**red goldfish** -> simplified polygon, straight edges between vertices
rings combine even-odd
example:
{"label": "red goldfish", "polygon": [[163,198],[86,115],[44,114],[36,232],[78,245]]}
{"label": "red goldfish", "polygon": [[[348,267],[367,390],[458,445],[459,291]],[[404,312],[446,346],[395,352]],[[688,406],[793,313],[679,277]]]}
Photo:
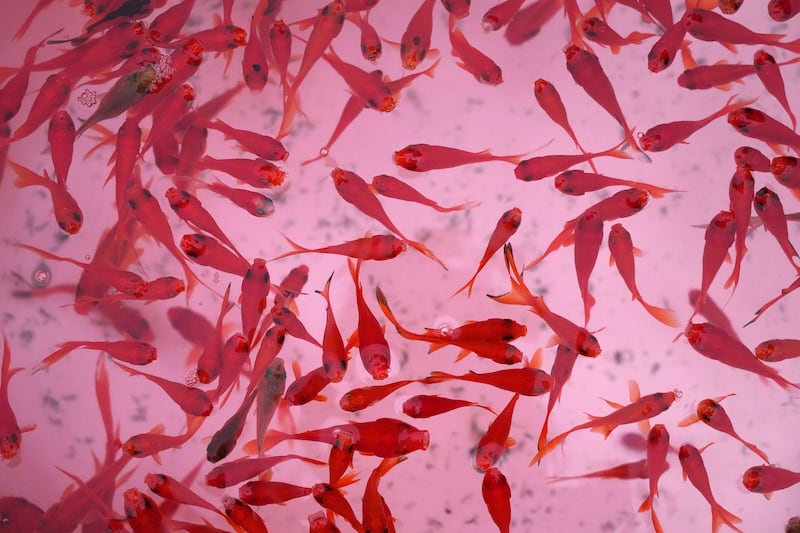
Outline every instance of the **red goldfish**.
{"label": "red goldfish", "polygon": [[413,144],[394,152],[393,158],[396,165],[414,172],[425,172],[431,170],[450,168],[466,165],[494,161],[503,161],[513,164],[519,164],[521,159],[520,155],[497,156],[486,150],[479,152],[470,152],[454,148],[424,144]]}
{"label": "red goldfish", "polygon": [[396,106],[396,100],[391,90],[380,76],[375,76],[351,64],[344,62],[330,47],[330,52],[322,55],[351,89],[352,94],[360,98],[364,106],[383,112],[392,112]]}
{"label": "red goldfish", "polygon": [[299,459],[308,463],[321,466],[326,463],[293,454],[287,455],[256,458],[243,458],[219,465],[211,469],[206,476],[206,484],[213,487],[222,488],[230,487],[257,476],[263,472],[282,462],[292,459]]}
{"label": "red goldfish", "polygon": [[734,291],[738,284],[742,259],[747,251],[745,240],[748,231],[752,204],[754,199],[754,180],[748,168],[738,167],[730,181],[729,190],[730,210],[734,213],[735,236],[735,250],[736,254],[733,271],[724,286],[727,288],[733,285]]}
{"label": "red goldfish", "polygon": [[692,314],[689,320],[696,314],[707,298],[708,291],[726,256],[735,239],[735,221],[734,214],[729,211],[721,211],[713,217],[707,228],[705,234],[705,244],[703,252],[701,289]]}
{"label": "red goldfish", "polygon": [[401,38],[400,52],[402,64],[405,69],[414,70],[424,59],[430,51],[433,20],[433,8],[436,0],[423,0],[418,9],[410,20],[406,29]]}
{"label": "red goldfish", "polygon": [[252,509],[249,505],[236,498],[225,495],[222,499],[223,506],[227,517],[248,533],[268,533],[268,530],[263,520],[257,512]]}
{"label": "red goldfish", "polygon": [[356,239],[336,245],[332,245],[314,249],[310,249],[299,245],[284,235],[284,239],[292,246],[293,250],[277,256],[272,260],[303,253],[321,253],[342,255],[363,261],[370,260],[382,261],[394,258],[407,249],[406,242],[392,235],[378,235]]}
{"label": "red goldfish", "polygon": [[509,440],[509,435],[514,408],[519,397],[519,393],[515,393],[507,405],[490,424],[486,432],[477,444],[475,452],[475,467],[485,472],[496,464],[505,450],[513,440]]}
{"label": "red goldfish", "polygon": [[32,372],[38,372],[57,362],[71,352],[79,348],[103,351],[115,359],[136,365],[147,365],[157,359],[157,349],[148,343],[134,340],[124,340],[122,341],[71,341],[59,343],[59,349],[47,356],[35,366]]}
{"label": "red goldfish", "polygon": [[800,3],[796,0],[769,0],[767,10],[771,18],[778,22],[783,22],[788,20],[800,13]]}
{"label": "red goldfish", "polygon": [[591,173],[580,170],[568,170],[555,177],[554,184],[557,190],[565,194],[573,196],[578,196],[591,192],[614,186],[624,186],[641,189],[647,192],[655,198],[661,198],[666,194],[673,192],[681,192],[676,190],[668,189],[641,182],[615,178],[599,174]]}
{"label": "red goldfish", "polygon": [[239,189],[230,187],[215,179],[214,183],[208,184],[208,188],[217,194],[226,198],[255,217],[264,217],[271,216],[275,211],[274,202],[269,197],[257,192],[244,189]]}
{"label": "red goldfish", "polygon": [[667,470],[668,466],[666,459],[669,448],[669,434],[663,424],[656,424],[649,431],[647,437],[646,465],[649,482],[649,493],[647,497],[639,507],[637,512],[651,511],[651,520],[656,533],[663,533],[663,530],[654,508],[653,503],[654,498],[659,495],[658,486],[658,482],[663,473]]}
{"label": "red goldfish", "polygon": [[687,12],[685,24],[688,32],[694,37],[700,40],[711,42],[717,41],[724,45],[735,44],[760,45],[786,46],[787,43],[779,42],[785,35],[775,34],[764,34],[753,32],[743,25],[726,18],[719,14],[705,9],[696,8]]}
{"label": "red goldfish", "polygon": [[135,532],[140,533],[154,533],[165,531],[165,527],[159,507],[152,498],[141,492],[135,488],[130,488],[124,492],[124,509],[126,518],[128,523]]}
{"label": "red goldfish", "polygon": [[556,403],[560,400],[560,396],[564,386],[570,377],[578,354],[563,344],[558,344],[555,357],[550,374],[553,380],[553,387],[548,399],[548,405],[544,421],[539,436],[537,443],[537,449],[541,449],[546,444],[546,440],[548,429],[549,418]]}
{"label": "red goldfish", "polygon": [[54,167],[54,173],[56,178],[60,184],[66,185],[67,177],[72,160],[74,143],[76,135],[75,126],[68,112],[59,109],[51,118],[48,130],[48,141],[50,146],[51,156]]}
{"label": "red goldfish", "polygon": [[522,213],[519,208],[514,207],[501,215],[492,234],[476,271],[466,284],[451,295],[451,298],[466,289],[468,292],[468,297],[471,296],[472,288],[477,276],[485,266],[493,255],[515,234],[521,223]]}
{"label": "red goldfish", "polygon": [[187,486],[176,479],[168,475],[157,473],[149,473],[144,477],[144,482],[152,492],[166,499],[183,504],[202,508],[220,514],[224,514],[212,504],[198,495]]}
{"label": "red goldfish", "polygon": [[382,380],[388,378],[391,362],[391,352],[381,327],[375,316],[367,305],[363,295],[363,290],[359,279],[360,261],[354,263],[348,259],[348,265],[356,290],[356,302],[358,314],[358,343],[360,356],[365,369],[375,380]]}
{"label": "red goldfish", "polygon": [[23,166],[9,160],[8,163],[18,175],[14,186],[21,188],[32,186],[42,186],[47,190],[51,197],[55,219],[59,227],[68,234],[73,235],[79,232],[83,224],[83,214],[77,202],[67,189],[65,184],[60,181],[53,181],[47,172],[42,176]]}
{"label": "red goldfish", "polygon": [[199,199],[190,193],[184,190],[180,190],[175,187],[171,187],[166,191],[165,195],[172,209],[177,215],[194,229],[199,232],[205,232],[213,236],[227,246],[236,253],[241,256],[235,246],[219,226],[211,213],[205,209]]}
{"label": "red goldfish", "polygon": [[581,479],[592,479],[596,478],[603,479],[647,479],[649,471],[646,458],[638,461],[617,465],[612,467],[580,475],[570,476],[562,476],[548,477],[547,480],[551,482],[560,482]]}
{"label": "red goldfish", "polygon": [[514,171],[515,177],[524,182],[537,181],[555,175],[583,162],[590,162],[593,158],[600,157],[613,157],[623,159],[631,159],[630,155],[624,152],[619,147],[625,142],[623,141],[608,150],[595,153],[583,153],[579,155],[555,155],[539,156],[520,161]]}
{"label": "red goldfish", "polygon": [[377,175],[372,178],[371,189],[376,193],[388,197],[421,204],[443,213],[468,209],[478,204],[474,202],[465,203],[450,207],[445,207],[441,206],[436,202],[426,197],[414,188],[403,181],[392,176],[386,175]]}
{"label": "red goldfish", "polygon": [[6,461],[12,460],[18,455],[21,445],[21,434],[35,429],[36,425],[20,427],[9,401],[8,385],[12,376],[22,370],[22,368],[10,368],[11,356],[10,347],[7,339],[4,334],[2,366],[0,368],[0,458]]}
{"label": "red goldfish", "polygon": [[[520,45],[539,34],[542,28],[563,6],[565,0],[540,0],[520,9],[519,2],[505,4],[501,7],[497,6],[504,16],[509,16],[505,10],[514,11],[510,14],[511,19],[506,27],[504,36],[510,45]],[[571,24],[571,30],[574,38],[580,39],[576,29]]]}
{"label": "red goldfish", "polygon": [[788,359],[800,357],[800,340],[790,339],[772,339],[761,342],[755,349],[755,354],[758,359],[769,362],[776,362]]}
{"label": "red goldfish", "polygon": [[596,262],[603,237],[603,221],[597,211],[587,210],[577,218],[574,235],[574,259],[579,287],[584,309],[584,324],[588,324],[590,312],[595,303],[595,299],[589,291],[588,285],[590,276]]}
{"label": "red goldfish", "polygon": [[337,383],[342,381],[346,372],[349,357],[336,321],[333,311],[330,299],[330,283],[334,274],[330,275],[322,291],[314,291],[322,295],[326,302],[326,322],[323,334],[322,351],[322,366],[326,374],[331,382]]}
{"label": "red goldfish", "polygon": [[374,62],[378,60],[382,53],[382,45],[381,40],[376,30],[368,21],[368,15],[369,11],[362,16],[359,12],[349,12],[345,17],[360,29],[360,48],[363,58],[370,62]]}
{"label": "red goldfish", "polygon": [[634,248],[630,234],[620,223],[613,225],[609,233],[608,242],[612,262],[616,264],[619,273],[631,293],[633,299],[639,301],[648,313],[657,320],[670,327],[677,327],[679,323],[675,314],[672,310],[651,305],[644,301],[636,285],[634,256],[637,249]]}
{"label": "red goldfish", "polygon": [[517,13],[525,0],[505,0],[495,5],[487,10],[482,17],[481,25],[485,31],[496,31],[500,29],[511,21]]}
{"label": "red goldfish", "polygon": [[311,494],[311,488],[291,484],[282,482],[260,480],[247,482],[239,487],[239,498],[244,502],[250,505],[259,506],[273,504],[280,504],[293,499],[303,497]]}
{"label": "red goldfish", "polygon": [[337,486],[341,486],[344,482],[338,482],[336,486],[326,483],[319,483],[312,487],[312,494],[314,498],[319,504],[330,512],[337,514],[346,520],[356,532],[364,531],[352,508]]}
{"label": "red goldfish", "polygon": [[272,188],[281,186],[284,182],[286,177],[286,172],[270,162],[266,160],[258,158],[254,159],[247,159],[239,158],[220,160],[209,156],[205,156],[200,160],[200,164],[203,169],[210,169],[224,172],[256,188]]}
{"label": "red goldfish", "polygon": [[761,220],[764,226],[765,230],[772,234],[789,260],[791,264],[797,268],[794,258],[799,256],[796,250],[789,240],[788,230],[786,218],[781,202],[777,194],[766,187],[762,187],[753,197],[753,206],[758,216]]}
{"label": "red goldfish", "polygon": [[754,65],[756,73],[764,86],[767,90],[780,104],[790,117],[792,124],[792,129],[796,129],[797,121],[795,116],[790,107],[788,102],[783,78],[778,65],[773,56],[763,50],[758,50],[754,55]]}
{"label": "red goldfish", "polygon": [[736,339],[731,337],[721,329],[709,323],[697,324],[689,322],[684,333],[691,346],[699,353],[704,356],[732,367],[747,371],[772,380],[785,389],[792,387],[800,389],[800,385],[792,383],[785,379],[773,368],[766,365],[757,358],[746,346]]}
{"label": "red goldfish", "polygon": [[367,480],[362,501],[362,523],[364,533],[375,533],[391,531],[394,527],[393,525],[394,519],[383,497],[378,491],[380,480],[384,476],[396,465],[406,460],[406,456],[384,458],[378,466],[372,472]]}
{"label": "red goldfish", "polygon": [[184,253],[196,263],[201,265],[206,266],[242,277],[245,275],[249,266],[246,260],[230,251],[219,243],[215,238],[198,233],[185,235],[181,238],[180,246]]}
{"label": "red goldfish", "polygon": [[762,153],[757,149],[747,146],[741,146],[734,151],[734,159],[737,166],[748,166],[752,171],[765,172],[770,172],[770,165],[771,161]]}
{"label": "red goldfish", "polygon": [[639,144],[644,151],[659,152],[664,151],[680,143],[685,143],[686,139],[716,119],[742,107],[754,103],[755,99],[749,100],[744,102],[732,103],[733,95],[722,108],[704,118],[693,121],[678,121],[660,124],[649,129],[639,137]]}
{"label": "red goldfish", "polygon": [[175,382],[122,365],[115,362],[118,366],[129,374],[141,376],[158,385],[186,414],[201,417],[206,417],[210,415],[214,405],[206,392],[200,389]]}
{"label": "red goldfish", "polygon": [[66,104],[75,82],[67,76],[65,72],[60,72],[50,75],[45,81],[32,104],[28,117],[22,125],[16,129],[11,137],[5,144],[19,140],[31,134],[58,110]]}
{"label": "red goldfish", "polygon": [[800,482],[800,473],[770,465],[750,467],[743,475],[742,482],[745,488],[751,492],[764,494],[767,499],[769,499],[773,491],[786,489]]}
{"label": "red goldfish", "polygon": [[553,378],[548,374],[540,369],[529,366],[519,368],[506,369],[487,373],[478,373],[471,371],[467,374],[459,375],[454,375],[438,371],[432,372],[430,376],[423,378],[422,382],[426,384],[438,383],[450,380],[459,380],[480,383],[525,396],[538,396],[548,393],[553,389],[555,384]]}
{"label": "red goldfish", "polygon": [[257,17],[252,16],[249,29],[249,39],[247,40],[242,58],[242,68],[243,78],[248,88],[252,91],[262,91],[267,84],[268,76],[268,65],[265,52],[258,34],[257,27]]}
{"label": "red goldfish", "polygon": [[300,368],[298,363],[295,367],[297,369],[295,381],[288,386],[284,397],[287,404],[293,406],[305,405],[313,400],[323,401],[328,399],[320,393],[331,381],[326,372],[324,367],[318,367],[304,375],[300,375]]}
{"label": "red goldfish", "polygon": [[686,427],[701,420],[709,426],[734,438],[766,462],[770,462],[765,453],[756,446],[744,440],[737,434],[729,417],[725,410],[719,403],[719,402],[728,397],[734,395],[734,393],[712,399],[708,398],[698,402],[695,414],[690,415],[678,423],[679,427]]}
{"label": "red goldfish", "polygon": [[452,49],[452,54],[460,60],[457,65],[469,73],[473,75],[478,82],[493,86],[498,85],[503,82],[502,70],[494,61],[468,42],[461,31],[451,23],[451,27],[449,32]]}
{"label": "red goldfish", "polygon": [[506,478],[498,468],[492,467],[485,471],[482,483],[482,496],[491,517],[499,529],[500,533],[509,533],[510,529],[511,513],[511,503],[510,505],[511,492],[510,487]]}
{"label": "red goldfish", "polygon": [[591,17],[589,18],[584,18],[581,24],[581,30],[588,39],[599,44],[610,47],[612,53],[615,54],[619,53],[621,47],[633,44],[637,45],[642,43],[643,40],[657,36],[651,33],[632,32],[624,37],[619,34],[602,19],[598,17]]}
{"label": "red goldfish", "polygon": [[490,408],[475,402],[466,400],[449,398],[436,395],[416,395],[405,400],[402,406],[403,413],[413,418],[427,418],[439,415],[457,409],[465,407],[479,407],[494,413]]}
{"label": "red goldfish", "polygon": [[728,116],[728,123],[745,136],[757,139],[771,145],[787,145],[800,155],[800,136],[789,128],[763,112],[750,107],[744,107],[730,112]]}
{"label": "red goldfish", "polygon": [[679,49],[685,45],[684,37],[686,33],[686,29],[685,20],[689,10],[686,10],[680,20],[668,26],[663,34],[654,44],[650,50],[647,57],[647,62],[648,70],[654,73],[658,73],[664,70],[670,66],[674,60]]}
{"label": "red goldfish", "polygon": [[676,390],[667,392],[659,392],[644,396],[627,405],[622,406],[613,402],[606,402],[618,409],[607,416],[595,416],[589,415],[590,421],[576,426],[553,438],[542,448],[538,452],[530,462],[531,466],[550,453],[572,433],[582,429],[590,429],[595,432],[601,432],[607,438],[614,429],[620,425],[635,423],[652,418],[666,410],[683,394]]}
{"label": "red goldfish", "polygon": [[567,47],[564,52],[567,60],[567,68],[576,83],[584,89],[588,95],[609,113],[624,129],[626,140],[632,149],[639,149],[633,134],[633,129],[628,125],[618,102],[613,86],[604,72],[597,56],[586,50],[581,49],[573,44]]}
{"label": "red goldfish", "polygon": [[288,159],[289,153],[285,148],[281,142],[272,137],[252,131],[235,128],[219,119],[212,121],[207,121],[206,127],[222,132],[226,139],[231,139],[239,143],[240,148],[268,161],[284,161]]}
{"label": "red goldfish", "polygon": [[265,309],[270,288],[270,276],[264,259],[256,258],[247,270],[243,278],[241,288],[241,308],[242,330],[249,343],[253,341],[258,324]]}
{"label": "red goldfish", "polygon": [[711,506],[712,516],[712,532],[717,533],[722,524],[724,523],[737,532],[742,533],[734,524],[739,524],[742,520],[722,507],[715,499],[711,491],[710,484],[707,471],[705,467],[699,450],[688,443],[681,446],[679,452],[679,459],[685,475]]}

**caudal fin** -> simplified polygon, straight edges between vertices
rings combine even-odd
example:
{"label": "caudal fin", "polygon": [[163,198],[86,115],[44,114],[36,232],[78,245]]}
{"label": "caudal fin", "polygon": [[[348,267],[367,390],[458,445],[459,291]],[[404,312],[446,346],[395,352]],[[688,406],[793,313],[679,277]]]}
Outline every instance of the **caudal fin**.
{"label": "caudal fin", "polygon": [[418,242],[406,239],[405,241],[420,253],[436,262],[441,266],[447,271],[448,269],[444,262],[437,257],[432,251],[423,244]]}
{"label": "caudal fin", "polygon": [[734,525],[742,522],[742,519],[725,509],[719,504],[716,502],[712,502],[712,532],[717,533],[723,523],[727,525],[732,529],[740,533],[744,533]]}
{"label": "caudal fin", "polygon": [[662,323],[670,327],[679,327],[680,323],[674,311],[670,309],[658,307],[647,303],[642,299],[638,299],[647,312],[657,320]]}

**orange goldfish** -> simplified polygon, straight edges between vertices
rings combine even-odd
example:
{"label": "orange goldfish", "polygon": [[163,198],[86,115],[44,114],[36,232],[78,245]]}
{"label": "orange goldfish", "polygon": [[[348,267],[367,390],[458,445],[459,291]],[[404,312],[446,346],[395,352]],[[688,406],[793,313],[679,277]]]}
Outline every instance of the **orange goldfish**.
{"label": "orange goldfish", "polygon": [[701,451],[686,442],[680,447],[679,454],[679,459],[685,475],[711,506],[712,516],[712,532],[717,533],[722,524],[724,523],[737,532],[742,533],[735,525],[741,522],[740,518],[734,515],[722,507],[715,499],[711,491],[708,474],[701,456]]}
{"label": "orange goldfish", "polygon": [[491,257],[514,235],[521,224],[522,216],[522,211],[516,207],[513,208],[503,213],[498,221],[489,241],[476,271],[466,284],[450,296],[452,297],[467,289],[468,297],[470,297],[473,285],[478,275],[488,262]]}
{"label": "orange goldfish", "polygon": [[695,414],[690,415],[679,422],[679,427],[685,427],[697,422],[702,421],[710,427],[729,435],[737,440],[767,463],[771,463],[765,453],[756,446],[746,441],[739,436],[734,429],[731,420],[723,407],[719,404],[723,399],[736,394],[732,393],[724,396],[711,399],[707,398],[698,402]]}
{"label": "orange goldfish", "polygon": [[36,425],[31,425],[20,427],[9,401],[8,385],[12,376],[22,370],[22,368],[10,368],[11,356],[10,347],[7,339],[4,334],[4,340],[2,366],[0,370],[0,457],[6,461],[12,460],[18,455],[21,445],[21,434],[36,429]]}
{"label": "orange goldfish", "polygon": [[509,533],[510,529],[511,513],[511,506],[510,502],[511,494],[511,490],[506,478],[499,469],[494,466],[485,471],[482,483],[482,496],[491,517],[499,529],[500,533]]}
{"label": "orange goldfish", "polygon": [[786,489],[800,482],[800,473],[770,465],[763,465],[749,468],[743,475],[742,482],[745,488],[750,491],[756,493],[761,493],[769,500],[773,491]]}
{"label": "orange goldfish", "polygon": [[353,460],[355,435],[348,431],[341,431],[336,434],[336,438],[332,445],[328,460],[329,472],[329,484],[336,485],[342,481],[347,469],[352,467]]}
{"label": "orange goldfish", "polygon": [[619,273],[631,293],[633,299],[641,303],[647,312],[657,320],[670,327],[678,327],[679,323],[675,314],[672,310],[651,305],[644,301],[636,285],[634,256],[638,250],[633,246],[630,234],[620,223],[612,225],[608,238],[608,244],[611,255],[611,261],[616,264]]}
{"label": "orange goldfish", "polygon": [[373,386],[369,386],[352,389],[340,397],[339,405],[343,411],[356,412],[364,409],[378,402],[397,390],[412,383],[419,382],[419,380],[409,379]]}
{"label": "orange goldfish", "polygon": [[538,452],[530,462],[531,466],[550,453],[572,433],[582,429],[590,429],[591,431],[603,433],[606,438],[610,435],[613,430],[620,425],[635,423],[652,418],[666,410],[683,394],[679,390],[664,392],[659,392],[644,396],[625,406],[608,401],[606,402],[617,410],[606,416],[595,416],[589,415],[590,421],[576,426],[560,434],[552,439],[543,447]]}

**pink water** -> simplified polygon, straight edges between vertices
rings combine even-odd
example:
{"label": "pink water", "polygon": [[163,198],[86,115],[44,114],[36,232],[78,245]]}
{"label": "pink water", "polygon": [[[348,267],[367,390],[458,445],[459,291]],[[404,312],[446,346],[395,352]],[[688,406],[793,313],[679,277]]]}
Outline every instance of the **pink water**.
{"label": "pink water", "polygon": [[[604,151],[622,140],[620,127],[570,78],[561,49],[569,38],[566,20],[559,12],[536,37],[520,46],[509,46],[501,32],[483,33],[479,18],[494,2],[474,0],[469,17],[458,23],[468,40],[502,66],[504,82],[496,88],[480,84],[451,58],[445,10],[435,2],[433,45],[442,59],[433,79],[422,77],[405,90],[392,114],[365,110],[335,143],[328,158],[302,167],[326,142],[350,93],[328,64],[316,64],[300,89],[304,113],[284,142],[291,156],[278,164],[288,172],[287,185],[272,195],[277,209],[272,217],[257,219],[203,189],[197,195],[246,258],[272,258],[290,249],[280,234],[312,249],[386,230],[338,197],[329,174],[334,165],[357,173],[368,181],[376,174],[396,175],[444,205],[481,202],[468,210],[442,214],[418,205],[380,198],[405,236],[422,242],[447,264],[448,271],[410,249],[392,261],[364,263],[361,276],[368,304],[386,327],[393,358],[390,380],[422,378],[435,370],[458,374],[498,370],[498,365],[470,356],[456,364],[454,347],[427,354],[427,344],[402,339],[380,313],[373,291],[379,285],[404,327],[414,331],[494,317],[512,318],[527,325],[529,334],[513,343],[529,358],[541,347],[548,373],[555,353],[546,324],[522,307],[501,305],[484,297],[510,289],[500,252],[478,277],[472,297],[448,297],[473,274],[499,215],[515,206],[523,211],[522,225],[511,240],[520,266],[538,256],[566,222],[608,194],[605,190],[579,197],[563,196],[549,178],[528,184],[515,179],[512,164],[495,162],[418,174],[395,167],[391,153],[409,144],[428,143],[499,154],[572,154],[575,144],[539,109],[532,92],[533,81],[543,77],[558,87],[578,139],[588,151]],[[800,449],[795,445],[799,396],[749,374],[701,357],[676,330],[654,321],[631,297],[615,268],[609,266],[605,239],[589,285],[597,301],[589,322],[604,350],[597,359],[579,359],[550,420],[550,436],[612,410],[601,398],[628,404],[628,381],[635,378],[643,394],[680,388],[684,397],[652,421],[667,425],[673,446],[714,444],[703,455],[716,500],[740,518],[745,532],[781,531],[789,518],[800,513],[798,487],[778,492],[769,501],[742,488],[741,473],[762,461],[737,442],[701,424],[677,427],[701,399],[737,393],[723,403],[740,435],[763,449],[777,466],[800,471]],[[42,263],[52,272],[51,286],[76,283],[81,270],[12,247],[16,240],[81,260],[90,260],[100,236],[116,218],[113,184],[104,187],[111,147],[82,158],[95,143],[89,131],[78,140],[68,183],[86,218],[79,234],[67,237],[55,224],[49,196],[40,188],[17,189],[9,167],[2,182],[2,326],[12,349],[12,367],[31,368],[67,340],[117,340],[123,337],[98,316],[75,314],[71,292],[36,298],[13,298],[12,291],[26,289]],[[481,476],[473,467],[473,449],[495,416],[484,410],[468,408],[426,420],[411,420],[399,410],[403,400],[414,394],[438,394],[480,402],[500,412],[511,394],[473,383],[414,384],[358,414],[342,412],[338,398],[353,388],[375,384],[353,349],[346,379],[323,390],[327,400],[289,409],[298,430],[393,416],[430,431],[431,447],[412,454],[382,480],[381,491],[401,531],[491,531],[495,529],[481,497]],[[765,143],[739,135],[722,117],[671,150],[645,157],[627,148],[633,159],[596,159],[599,173],[683,191],[650,201],[643,211],[622,222],[644,254],[637,259],[637,283],[646,301],[675,310],[683,324],[692,312],[687,293],[700,285],[704,224],[728,205],[728,182],[734,170],[733,150],[746,144],[776,156]],[[607,439],[584,430],[570,436],[564,447],[529,469],[547,403],[547,396],[518,400],[509,435],[516,441],[498,464],[512,487],[511,531],[652,531],[648,515],[635,512],[648,490],[647,480],[588,479],[552,484],[547,477],[576,475],[644,458],[644,452],[623,446],[623,434],[639,431],[635,426],[620,427]],[[97,352],[77,351],[43,372],[18,374],[10,383],[9,399],[20,424],[37,424],[37,429],[23,435],[21,459],[0,467],[0,496],[21,496],[47,510],[71,483],[56,466],[88,479],[94,471],[92,453],[102,456],[106,440],[93,389]],[[698,119],[722,107],[731,94],[759,100],[754,106],[788,124],[786,114],[753,75],[729,91],[689,91],[676,85],[681,59],[657,76],[646,69],[650,40],[616,54],[593,44],[629,123],[641,132],[661,122]],[[733,267],[725,262],[710,291],[751,349],[764,339],[797,337],[797,293],[789,296],[754,324],[742,329],[757,308],[795,280],[795,273],[773,238],[761,229],[750,234],[737,292],[721,287]],[[325,301],[317,294],[333,271],[330,299],[345,338],[357,327],[355,294],[344,257],[314,253],[267,262],[275,284],[297,265],[308,264],[311,273],[297,304],[303,324],[319,340],[325,323]],[[113,511],[122,514],[122,492],[133,486],[145,491],[144,474],[160,471],[178,478],[203,462],[194,490],[215,504],[237,490],[205,487],[205,445],[241,402],[249,376],[242,375],[240,387],[182,448],[163,453],[161,466],[149,458],[132,462],[138,468],[115,494]],[[123,441],[162,422],[168,435],[184,431],[185,416],[156,386],[109,365],[113,412]],[[710,526],[709,505],[682,475],[677,456],[671,454],[655,505],[666,531],[707,531]],[[61,27],[64,37],[78,34],[84,19],[77,8],[54,6],[44,9],[21,41],[10,39],[31,7],[20,2],[4,6],[2,64],[18,65],[30,45]],[[551,309],[580,324],[583,314],[571,247],[554,253],[523,278],[534,293],[543,295]],[[174,300],[136,306],[151,324],[160,357],[144,370],[179,382],[189,373],[189,346],[165,321],[167,308],[188,305],[182,294]],[[262,93],[242,92],[219,116],[233,126],[276,135],[283,109],[275,74]],[[225,60],[208,53],[192,82],[200,104],[241,81],[241,49],[225,73]],[[232,275],[195,265],[193,269],[218,295],[200,286],[187,303],[214,323],[226,285],[238,299],[241,281]],[[375,67],[359,57],[357,28],[348,22],[333,45],[340,56],[366,70],[378,68],[394,80],[404,74],[396,47],[387,43]],[[320,506],[310,497],[258,509],[271,531],[301,531]],[[398,42],[418,2],[382,0],[368,18],[384,39]],[[11,147],[8,158],[39,172],[52,172],[45,126]],[[146,278],[184,274],[163,247],[144,237],[139,262],[129,267]],[[756,31],[800,37],[796,23],[774,24],[758,1],[750,0],[732,18]],[[162,194],[173,183],[156,169],[150,152],[141,161],[142,176],[170,219],[176,239],[192,231],[170,212]],[[739,46],[736,54],[717,44],[694,40],[690,49],[698,63],[751,63],[755,46]],[[327,468],[288,462],[275,468],[272,479],[306,486],[327,480]],[[309,371],[320,365],[320,349],[290,336],[279,356]],[[353,467],[362,480],[345,491],[358,516],[366,480],[380,459],[356,454]],[[618,5],[608,18],[618,32],[656,31],[631,10]],[[221,3],[198,0],[185,33],[210,28]],[[287,1],[279,16],[289,22],[313,16],[326,2]],[[768,173],[754,173],[757,190],[766,185],[780,194],[786,213],[798,212],[798,201]],[[296,442],[275,447],[275,453],[296,453],[327,461],[327,445]],[[212,130],[206,152],[216,158],[248,157]],[[176,516],[197,523],[202,516],[221,528],[230,527],[209,512],[183,506]],[[74,90],[66,107],[77,123],[94,111],[78,102],[81,89]],[[254,2],[236,2],[233,22],[247,28]],[[229,459],[245,456],[240,445],[256,436],[253,414]],[[789,381],[800,381],[796,360],[774,365]],[[800,82],[800,67],[781,68],[788,89]],[[238,306],[226,317],[226,335],[240,329]],[[28,94],[11,130],[22,123],[35,94]],[[40,88],[47,74],[34,73],[28,90]],[[295,40],[292,73],[298,68],[302,45]],[[205,171],[200,179],[217,177],[235,185],[228,175]],[[124,119],[119,116],[102,124],[115,132]],[[779,63],[794,55],[769,47]],[[799,110],[797,91],[788,90],[791,106]],[[49,59],[59,47],[47,46],[39,55]],[[88,87],[100,97],[111,84]],[[800,239],[795,222],[790,222],[790,240]]]}

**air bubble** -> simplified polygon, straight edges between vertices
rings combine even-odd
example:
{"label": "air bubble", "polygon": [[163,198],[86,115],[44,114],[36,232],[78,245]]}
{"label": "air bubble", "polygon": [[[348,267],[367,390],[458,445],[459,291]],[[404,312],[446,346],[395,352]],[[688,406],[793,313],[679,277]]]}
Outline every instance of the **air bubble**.
{"label": "air bubble", "polygon": [[97,102],[97,92],[87,89],[86,89],[77,97],[78,102],[87,107],[93,107]]}
{"label": "air bubble", "polygon": [[323,147],[324,148],[321,148],[319,152],[321,156],[325,157],[326,156],[329,154],[329,150],[327,148]]}
{"label": "air bubble", "polygon": [[44,263],[40,263],[37,267],[32,273],[31,277],[31,281],[34,286],[38,288],[46,288],[50,283],[52,279],[52,272]]}
{"label": "air bubble", "polygon": [[196,386],[199,382],[199,380],[196,367],[188,371],[186,376],[185,381],[187,387],[192,387]]}

